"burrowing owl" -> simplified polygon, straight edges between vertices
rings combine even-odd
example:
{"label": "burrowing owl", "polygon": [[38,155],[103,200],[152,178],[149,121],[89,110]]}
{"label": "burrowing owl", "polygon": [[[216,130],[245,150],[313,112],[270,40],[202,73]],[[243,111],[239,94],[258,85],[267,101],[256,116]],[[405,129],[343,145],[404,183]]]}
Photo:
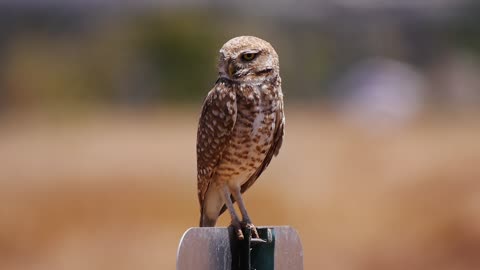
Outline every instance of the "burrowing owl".
{"label": "burrowing owl", "polygon": [[[197,139],[197,168],[198,194],[201,210],[200,227],[214,226],[219,216],[228,208],[232,220],[231,222],[239,239],[243,239],[242,227],[252,229],[252,235],[258,238],[258,234],[247,213],[241,194],[247,190],[256,180],[269,164],[273,156],[278,154],[283,139],[284,129],[283,95],[281,89],[281,79],[279,73],[279,62],[277,53],[269,43],[261,39],[251,36],[241,36],[230,40],[221,47],[218,68],[218,78],[213,88],[208,94],[204,102],[198,128]],[[236,200],[242,215],[241,222],[233,206]]]}

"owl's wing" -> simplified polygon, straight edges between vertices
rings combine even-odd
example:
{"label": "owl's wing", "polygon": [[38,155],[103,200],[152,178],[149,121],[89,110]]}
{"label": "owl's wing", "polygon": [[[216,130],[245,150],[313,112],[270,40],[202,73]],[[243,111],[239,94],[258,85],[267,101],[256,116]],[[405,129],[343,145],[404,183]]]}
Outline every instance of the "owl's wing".
{"label": "owl's wing", "polygon": [[[273,142],[265,158],[262,163],[257,170],[241,187],[241,193],[243,193],[252,185],[268,166],[273,157],[278,155],[280,149],[283,141],[284,133],[285,120],[283,106],[283,99],[280,95],[279,100],[279,108],[277,109],[275,121],[275,130],[273,136]],[[228,208],[224,205],[220,211],[220,215]],[[232,202],[236,201],[231,195]]]}
{"label": "owl's wing", "polygon": [[204,102],[198,128],[197,137],[197,178],[198,196],[201,209],[203,208],[203,204],[208,187],[211,182],[218,164],[226,147],[230,142],[231,134],[236,121],[237,115],[236,94],[232,91],[223,83],[219,81],[215,86],[208,94]]}

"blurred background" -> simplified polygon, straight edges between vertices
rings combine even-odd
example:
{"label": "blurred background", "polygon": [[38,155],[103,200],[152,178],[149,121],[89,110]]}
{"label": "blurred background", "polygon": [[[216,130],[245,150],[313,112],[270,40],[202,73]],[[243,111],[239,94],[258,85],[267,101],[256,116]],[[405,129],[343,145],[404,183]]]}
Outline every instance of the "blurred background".
{"label": "blurred background", "polygon": [[[216,80],[216,62],[218,50],[230,38],[241,35],[255,35],[270,41],[279,54],[286,110],[286,136],[280,154],[244,198],[255,225],[291,225],[297,229],[303,241],[306,269],[480,269],[480,5],[478,1],[451,0],[405,1],[346,0],[298,1],[202,1],[3,0],[0,4],[0,269],[174,269],[177,245],[184,230],[198,224],[199,212],[196,191],[196,167],[195,146],[197,122],[203,98]],[[223,216],[219,225],[228,225],[229,217]]]}

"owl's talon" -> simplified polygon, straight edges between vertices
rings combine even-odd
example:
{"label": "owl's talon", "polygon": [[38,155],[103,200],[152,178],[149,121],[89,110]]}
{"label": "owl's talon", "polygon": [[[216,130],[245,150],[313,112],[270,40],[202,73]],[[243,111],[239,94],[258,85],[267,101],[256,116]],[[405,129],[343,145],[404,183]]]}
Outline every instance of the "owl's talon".
{"label": "owl's talon", "polygon": [[245,223],[244,227],[252,232],[251,233],[252,238],[260,238],[258,232],[256,228],[252,223],[248,222],[246,223]]}
{"label": "owl's talon", "polygon": [[237,223],[233,221],[232,222],[230,226],[233,227],[235,233],[238,240],[244,240],[244,238],[245,238],[243,233],[241,227],[240,223]]}
{"label": "owl's talon", "polygon": [[244,240],[244,236],[243,233],[241,229],[238,229],[236,233],[237,235],[238,240]]}

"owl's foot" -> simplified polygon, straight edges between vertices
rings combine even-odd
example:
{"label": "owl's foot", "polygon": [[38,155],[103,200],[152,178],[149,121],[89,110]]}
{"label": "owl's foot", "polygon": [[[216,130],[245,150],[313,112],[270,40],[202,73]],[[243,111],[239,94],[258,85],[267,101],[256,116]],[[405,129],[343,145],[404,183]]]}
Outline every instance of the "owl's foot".
{"label": "owl's foot", "polygon": [[233,227],[235,233],[238,240],[244,240],[244,235],[242,231],[242,227],[240,223],[241,222],[236,222],[232,220],[231,225],[229,226]]}
{"label": "owl's foot", "polygon": [[244,222],[243,224],[244,228],[248,229],[249,230],[250,230],[252,237],[253,238],[259,238],[259,235],[255,226],[256,225],[254,225],[250,222]]}

